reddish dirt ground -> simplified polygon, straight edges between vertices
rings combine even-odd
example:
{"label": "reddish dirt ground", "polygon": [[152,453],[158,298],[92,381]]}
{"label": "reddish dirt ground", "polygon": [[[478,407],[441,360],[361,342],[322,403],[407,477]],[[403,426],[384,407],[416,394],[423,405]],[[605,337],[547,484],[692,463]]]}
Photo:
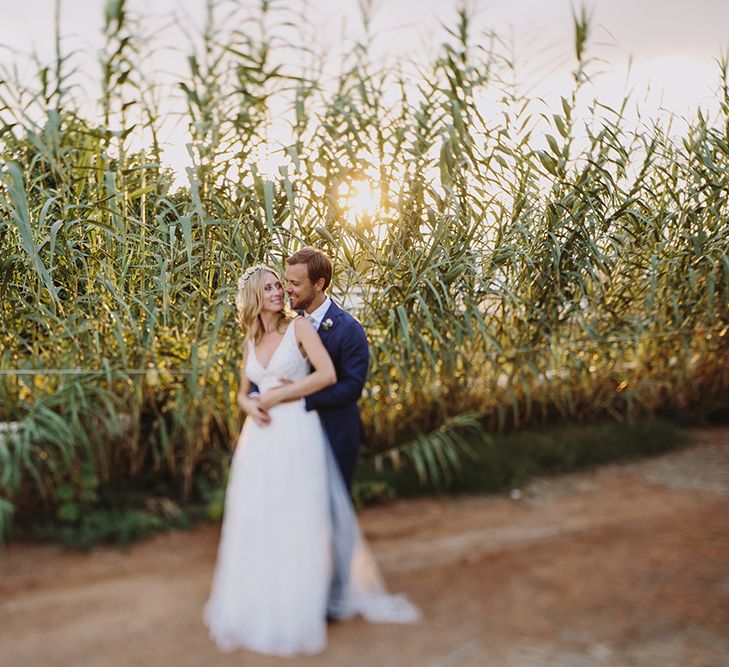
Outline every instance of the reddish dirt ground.
{"label": "reddish dirt ground", "polygon": [[414,626],[374,626],[358,620],[329,626],[329,646],[323,654],[312,658],[274,659],[242,651],[221,655],[209,640],[199,615],[208,591],[218,540],[218,526],[206,525],[191,531],[162,534],[123,551],[106,546],[86,555],[47,545],[11,544],[0,553],[0,667],[226,666],[387,667],[725,667],[729,664],[729,429],[692,430],[692,446],[660,457],[557,478],[540,478],[531,483],[517,500],[497,495],[398,501],[361,512],[361,522],[391,590],[405,592],[423,609],[424,621]]}

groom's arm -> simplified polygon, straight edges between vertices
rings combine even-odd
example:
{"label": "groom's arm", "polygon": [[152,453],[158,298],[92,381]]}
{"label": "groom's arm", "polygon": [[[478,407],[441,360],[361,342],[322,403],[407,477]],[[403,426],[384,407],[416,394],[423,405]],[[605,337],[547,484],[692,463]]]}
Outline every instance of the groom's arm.
{"label": "groom's arm", "polygon": [[306,397],[305,402],[306,410],[312,410],[332,408],[356,401],[360,398],[366,380],[369,360],[368,344],[363,328],[355,322],[346,333],[342,347],[340,359],[337,369],[337,382],[330,386]]}

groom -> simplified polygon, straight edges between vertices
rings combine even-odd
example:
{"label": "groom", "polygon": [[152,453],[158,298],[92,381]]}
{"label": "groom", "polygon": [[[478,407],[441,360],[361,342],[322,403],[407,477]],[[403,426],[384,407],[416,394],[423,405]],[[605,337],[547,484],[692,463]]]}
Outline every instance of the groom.
{"label": "groom", "polygon": [[360,417],[357,402],[361,395],[367,375],[369,356],[366,335],[360,323],[351,315],[336,305],[326,293],[332,278],[332,265],[328,256],[323,252],[311,247],[305,247],[287,258],[286,289],[292,308],[303,313],[318,331],[319,335],[333,362],[338,377],[335,384],[306,397],[305,401],[306,409],[318,412],[346,486],[350,491],[362,435]]}

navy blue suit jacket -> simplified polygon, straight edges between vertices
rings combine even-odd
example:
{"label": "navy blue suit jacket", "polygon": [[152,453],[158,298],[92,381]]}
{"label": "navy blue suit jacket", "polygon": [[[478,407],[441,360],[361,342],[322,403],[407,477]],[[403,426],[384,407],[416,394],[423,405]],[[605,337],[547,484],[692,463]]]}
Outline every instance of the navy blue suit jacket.
{"label": "navy blue suit jacket", "polygon": [[[350,489],[362,438],[361,422],[357,402],[361,395],[366,380],[369,361],[368,343],[363,327],[354,317],[332,302],[318,330],[319,335],[333,362],[337,377],[336,383],[305,398],[306,410],[317,410],[345,482]],[[331,320],[331,326],[327,328],[327,320]]]}
{"label": "navy blue suit jacket", "polygon": [[[367,376],[369,360],[368,342],[363,327],[354,317],[332,302],[318,330],[319,335],[333,362],[337,378],[336,383],[304,398],[306,409],[317,411],[345,483],[350,491],[362,436],[361,422],[357,402],[361,395]],[[258,387],[252,383],[249,392],[258,392]],[[331,320],[331,327],[326,327],[327,320]]]}

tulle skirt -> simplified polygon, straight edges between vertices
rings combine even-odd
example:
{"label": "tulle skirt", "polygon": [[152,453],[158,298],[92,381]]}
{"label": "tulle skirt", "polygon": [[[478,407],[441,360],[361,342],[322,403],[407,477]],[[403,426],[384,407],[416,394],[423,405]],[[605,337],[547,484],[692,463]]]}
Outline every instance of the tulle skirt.
{"label": "tulle skirt", "polygon": [[210,595],[202,613],[210,635],[220,650],[227,652],[242,648],[272,655],[315,654],[326,647],[326,617],[349,618],[359,613],[372,622],[409,623],[419,619],[419,612],[404,596],[388,595],[376,565],[359,530],[355,512],[317,414],[306,411],[303,400],[277,406],[271,412],[271,423],[261,428],[247,418],[232,459],[217,558]]}
{"label": "tulle skirt", "polygon": [[217,561],[210,596],[204,610],[204,620],[218,648],[226,652],[241,648],[278,655],[320,652],[326,644],[326,604],[332,569],[331,527],[326,476],[325,439],[317,413],[306,411],[301,401],[276,406],[271,412],[271,424],[259,428],[251,418],[246,420],[231,462]]}

